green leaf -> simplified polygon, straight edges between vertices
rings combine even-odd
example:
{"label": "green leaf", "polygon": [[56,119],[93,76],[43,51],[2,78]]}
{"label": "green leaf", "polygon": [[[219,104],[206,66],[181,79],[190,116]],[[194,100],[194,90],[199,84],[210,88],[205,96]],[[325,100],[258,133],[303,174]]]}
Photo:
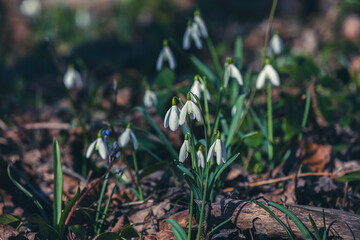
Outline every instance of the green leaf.
{"label": "green leaf", "polygon": [[61,215],[62,207],[62,201],[63,181],[63,176],[61,164],[61,157],[59,145],[57,140],[54,137],[53,144],[53,156],[54,176],[54,210],[53,208],[54,213],[53,218],[53,227],[58,228],[59,223]]}
{"label": "green leaf", "polygon": [[226,142],[225,144],[226,148],[230,146],[230,144],[232,141],[234,136],[238,129],[238,124],[241,117],[241,115],[243,108],[245,96],[248,95],[245,93],[241,95],[240,95],[237,100],[235,105],[237,110],[234,117],[232,119],[229,130],[229,133],[227,137]]}
{"label": "green leaf", "polygon": [[311,216],[309,212],[308,216],[310,221],[315,233],[315,235],[317,239],[318,240],[322,239],[321,238],[321,236],[318,228],[315,222]]}
{"label": "green leaf", "polygon": [[186,168],[182,166],[178,165],[177,164],[177,168],[181,171],[186,175],[190,177],[195,181],[195,179],[194,175],[190,172],[191,171]]}
{"label": "green leaf", "polygon": [[8,176],[9,178],[15,186],[19,189],[27,196],[32,200],[38,209],[42,217],[45,221],[48,225],[49,223],[49,222],[45,211],[43,207],[40,203],[29,191],[25,189],[22,185],[12,178],[10,171],[10,165],[8,165],[7,170]]}
{"label": "green leaf", "polygon": [[64,228],[65,221],[70,211],[75,204],[78,199],[79,199],[80,195],[80,188],[78,187],[77,191],[74,197],[65,208],[60,217],[58,228],[59,230],[59,234],[58,239],[62,239],[62,235],[63,235],[65,229]]}
{"label": "green leaf", "polygon": [[294,213],[289,210],[285,207],[281,205],[274,202],[268,201],[268,204],[276,208],[286,214],[295,224],[299,229],[303,235],[306,240],[308,239],[312,239],[309,231],[306,227]]}
{"label": "green leaf", "polygon": [[190,55],[190,60],[195,67],[196,67],[200,74],[200,75],[204,75],[216,86],[218,86],[219,83],[216,81],[216,77],[214,73],[201,61],[195,56],[194,55]]}
{"label": "green leaf", "polygon": [[175,79],[175,74],[173,71],[168,68],[163,68],[158,74],[156,77],[154,84],[164,88],[173,88]]}
{"label": "green leaf", "polygon": [[219,78],[223,78],[222,77],[223,74],[221,64],[217,53],[215,48],[209,36],[208,38],[206,38],[207,45],[208,45],[212,60]]}
{"label": "green leaf", "polygon": [[176,220],[172,219],[166,219],[166,221],[172,225],[172,230],[177,240],[187,240],[187,235],[185,231],[179,224]]}
{"label": "green leaf", "polygon": [[167,148],[173,159],[178,159],[178,155],[176,151],[174,149],[171,144],[163,133],[158,126],[154,122],[150,116],[146,111],[145,109],[139,106],[132,109],[140,111],[148,122],[153,128],[156,132],[158,136],[163,142]]}
{"label": "green leaf", "polygon": [[338,178],[337,180],[341,182],[349,182],[360,181],[360,172],[352,172],[354,173],[350,173]]}
{"label": "green leaf", "polygon": [[220,228],[225,224],[230,221],[231,221],[232,217],[232,216],[230,217],[229,218],[218,225],[209,232],[205,238],[206,239],[208,239],[209,236]]}
{"label": "green leaf", "polygon": [[[42,239],[48,239],[49,237],[49,228],[51,228],[44,220],[44,219],[37,214],[35,214],[28,217],[27,216],[27,221],[37,224],[39,226],[39,230],[41,238]],[[53,230],[56,231],[56,229]]]}
{"label": "green leaf", "polygon": [[266,211],[274,218],[276,219],[274,220],[278,220],[277,221],[284,229],[292,240],[294,239],[293,235],[289,228],[284,224],[282,220],[277,217],[270,209],[261,203],[255,200],[250,200],[250,202],[252,202],[256,204],[262,208]]}
{"label": "green leaf", "polygon": [[184,175],[184,177],[189,186],[191,190],[194,194],[195,199],[201,200],[202,198],[201,192],[193,178],[189,177],[188,175]]}
{"label": "green leaf", "polygon": [[235,61],[234,61],[236,65],[237,65],[240,70],[242,66],[243,54],[243,42],[241,37],[239,36],[238,36],[235,41],[235,46],[234,51]]}
{"label": "green leaf", "polygon": [[15,228],[16,228],[22,223],[21,219],[17,217],[10,214],[4,214],[6,215],[1,215],[0,218],[0,224],[5,225],[9,225]]}
{"label": "green leaf", "polygon": [[141,235],[135,228],[134,229],[132,225],[126,224],[122,229],[120,233],[120,236],[127,239],[133,238],[137,238],[142,236]]}

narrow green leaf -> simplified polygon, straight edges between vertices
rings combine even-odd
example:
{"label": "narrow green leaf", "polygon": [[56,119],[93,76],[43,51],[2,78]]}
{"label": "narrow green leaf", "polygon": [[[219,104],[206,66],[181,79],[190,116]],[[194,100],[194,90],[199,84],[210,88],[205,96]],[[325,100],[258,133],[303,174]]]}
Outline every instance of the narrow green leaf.
{"label": "narrow green leaf", "polygon": [[61,157],[59,145],[57,140],[54,137],[53,144],[53,156],[54,176],[54,195],[53,224],[54,228],[58,228],[59,223],[61,215],[62,207],[62,201],[63,181],[63,176],[61,164]]}
{"label": "narrow green leaf", "polygon": [[218,82],[216,81],[216,77],[214,73],[201,61],[195,56],[194,55],[190,55],[190,60],[197,70],[199,71],[200,75],[204,75],[216,86],[218,86]]}
{"label": "narrow green leaf", "polygon": [[96,239],[97,240],[117,240],[122,239],[119,234],[112,232],[106,232],[104,233],[103,233],[97,236]]}
{"label": "narrow green leaf", "polygon": [[232,119],[229,130],[229,133],[226,140],[225,146],[228,147],[229,147],[238,129],[239,120],[240,120],[242,113],[244,102],[245,97],[247,94],[243,93],[245,94],[240,95],[237,100],[235,106],[237,110],[234,117]]}
{"label": "narrow green leaf", "polygon": [[237,65],[240,70],[242,66],[243,54],[243,42],[241,37],[239,36],[238,36],[235,41],[235,46],[234,51],[235,61],[234,61],[236,65]]}
{"label": "narrow green leaf", "polygon": [[127,239],[133,238],[137,238],[142,236],[141,235],[135,228],[134,229],[132,225],[126,224],[122,229],[120,233],[120,236]]}
{"label": "narrow green leaf", "polygon": [[309,231],[306,227],[295,214],[283,206],[279,204],[274,202],[268,201],[268,204],[276,208],[286,214],[295,224],[299,229],[303,235],[306,240],[308,239],[312,239]]}
{"label": "narrow green leaf", "polygon": [[[27,221],[37,224],[39,226],[39,230],[41,238],[42,239],[48,239],[49,237],[49,228],[51,228],[44,220],[44,219],[37,214],[35,214],[28,217],[27,216]],[[54,230],[56,230],[55,228]]]}
{"label": "narrow green leaf", "polygon": [[146,111],[145,109],[139,106],[132,109],[140,111],[148,122],[153,128],[156,132],[158,136],[163,142],[167,148],[173,159],[178,159],[178,155],[171,144],[163,133],[158,126],[154,122],[150,116]]}
{"label": "narrow green leaf", "polygon": [[21,222],[21,219],[13,215],[9,214],[5,214],[0,216],[0,224],[5,225],[9,225],[16,224],[17,226],[17,223]]}
{"label": "narrow green leaf", "polygon": [[177,168],[181,171],[186,175],[190,177],[195,181],[195,179],[194,175],[190,172],[191,171],[186,168],[182,166],[178,165],[177,164]]}
{"label": "narrow green leaf", "polygon": [[9,178],[15,186],[19,189],[27,196],[32,200],[37,207],[42,217],[45,221],[48,225],[49,223],[49,222],[45,211],[43,207],[40,203],[29,191],[25,189],[22,185],[12,178],[10,171],[10,165],[8,165],[7,170],[8,176]]}
{"label": "narrow green leaf", "polygon": [[209,236],[220,228],[225,224],[230,221],[231,221],[232,217],[232,216],[230,217],[229,218],[218,225],[209,232],[205,238],[206,239],[208,239]]}
{"label": "narrow green leaf", "polygon": [[355,235],[351,228],[350,227],[347,223],[346,221],[345,223],[346,225],[349,229],[352,235],[353,239],[354,240],[356,240]]}
{"label": "narrow green leaf", "polygon": [[188,175],[184,175],[184,177],[189,186],[191,190],[194,194],[195,199],[201,200],[202,198],[201,192],[197,186],[196,182],[190,177]]}
{"label": "narrow green leaf", "polygon": [[80,188],[78,187],[77,191],[74,197],[64,209],[64,210],[61,215],[59,222],[58,228],[59,230],[59,234],[58,239],[62,239],[62,234],[63,234],[65,229],[64,228],[65,221],[70,211],[78,199],[79,199],[80,195]]}
{"label": "narrow green leaf", "polygon": [[206,40],[211,56],[213,63],[219,78],[221,79],[223,74],[221,64],[219,58],[219,57],[213,44],[209,36]]}
{"label": "narrow green leaf", "polygon": [[187,235],[185,231],[179,224],[176,220],[172,219],[166,219],[166,221],[172,225],[172,229],[174,234],[174,236],[176,231],[177,235],[176,239],[179,240],[187,240]]}
{"label": "narrow green leaf", "polygon": [[284,223],[281,219],[280,219],[267,207],[261,203],[255,200],[250,200],[250,202],[252,202],[256,204],[262,208],[270,214],[284,229],[292,240],[294,239],[293,233],[291,231]]}
{"label": "narrow green leaf", "polygon": [[338,178],[337,180],[341,182],[349,182],[360,181],[360,172],[352,172],[354,173],[350,173]]}
{"label": "narrow green leaf", "polygon": [[315,233],[315,235],[317,239],[317,240],[321,240],[321,236],[318,228],[315,222],[311,216],[309,212],[308,216],[310,221]]}

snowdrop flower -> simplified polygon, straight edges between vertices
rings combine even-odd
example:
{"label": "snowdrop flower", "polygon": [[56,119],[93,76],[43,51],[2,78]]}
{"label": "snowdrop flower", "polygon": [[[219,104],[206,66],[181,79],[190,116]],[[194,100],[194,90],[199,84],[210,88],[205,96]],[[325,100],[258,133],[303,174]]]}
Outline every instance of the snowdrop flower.
{"label": "snowdrop flower", "polygon": [[40,0],[23,0],[20,6],[20,12],[24,15],[28,17],[33,17],[39,14],[41,10],[41,4]]}
{"label": "snowdrop flower", "polygon": [[202,147],[201,144],[197,152],[198,167],[200,167],[204,169],[205,167],[205,160],[204,156],[202,152]]}
{"label": "snowdrop flower", "polygon": [[205,23],[201,17],[200,15],[200,11],[198,10],[197,9],[194,13],[194,21],[198,26],[200,30],[201,35],[205,38],[209,37],[208,36],[208,33],[207,28]]}
{"label": "snowdrop flower", "polygon": [[256,89],[260,89],[264,86],[265,80],[268,80],[271,84],[275,86],[279,86],[280,84],[280,80],[279,75],[275,69],[271,66],[269,61],[268,58],[265,62],[265,66],[264,67],[260,72],[257,79],[256,85]]}
{"label": "snowdrop flower", "polygon": [[172,100],[172,106],[167,112],[165,116],[164,123],[164,127],[166,128],[171,127],[169,128],[173,131],[176,131],[179,126],[179,119],[180,111],[178,107],[176,105],[176,100],[175,96]]}
{"label": "snowdrop flower", "polygon": [[164,40],[163,44],[163,48],[160,53],[157,60],[156,67],[157,71],[160,71],[164,62],[164,61],[168,61],[170,69],[174,70],[176,66],[176,62],[173,54],[171,50],[168,45],[168,41],[166,40]]}
{"label": "snowdrop flower", "polygon": [[[201,92],[204,92],[205,90],[205,86],[201,83],[203,82],[199,81],[197,74],[194,78],[194,82],[190,90],[191,93],[195,95],[200,99],[201,99]],[[209,102],[210,98],[210,94],[208,90],[206,89],[207,99]],[[195,98],[191,95],[191,100],[195,102],[196,102]]]}
{"label": "snowdrop flower", "polygon": [[120,147],[123,147],[126,146],[129,142],[131,138],[133,145],[133,147],[136,151],[138,148],[138,143],[137,139],[135,135],[131,129],[131,125],[130,122],[127,126],[126,130],[122,133],[118,139],[118,143]]}
{"label": "snowdrop flower", "polygon": [[187,114],[189,115],[190,119],[195,119],[200,122],[202,121],[202,116],[199,107],[191,100],[190,93],[188,93],[187,96],[187,101],[181,110],[180,114],[179,123],[181,125],[183,125],[185,122]]}
{"label": "snowdrop flower", "polygon": [[232,62],[232,58],[228,57],[225,65],[224,80],[224,87],[227,87],[229,80],[230,77],[232,77],[236,79],[239,85],[243,85],[243,79],[241,74],[239,70]]}
{"label": "snowdrop flower", "polygon": [[75,87],[80,88],[84,87],[83,86],[83,82],[80,74],[77,70],[76,71],[72,65],[69,65],[67,70],[63,78],[63,80],[64,84],[67,89],[71,89]]}
{"label": "snowdrop flower", "polygon": [[212,158],[214,155],[215,152],[216,154],[216,160],[218,165],[222,164],[221,163],[221,162],[225,163],[227,154],[226,153],[226,149],[223,143],[220,138],[220,132],[218,132],[216,141],[214,142],[210,148],[208,153],[207,162],[209,162]]}
{"label": "snowdrop flower", "polygon": [[106,159],[106,158],[108,154],[108,150],[106,145],[101,136],[101,133],[99,133],[98,136],[98,138],[91,143],[88,148],[86,154],[86,158],[90,158],[90,157],[94,150],[97,150],[102,159]]}
{"label": "snowdrop flower", "polygon": [[195,45],[198,49],[202,49],[202,43],[200,38],[201,34],[199,30],[199,28],[197,24],[190,21],[189,21],[183,37],[183,48],[186,50],[190,49],[191,45],[191,40],[193,40],[195,44]]}
{"label": "snowdrop flower", "polygon": [[188,138],[189,140],[189,134],[188,132],[185,136],[184,142],[183,143],[180,149],[179,156],[179,162],[183,163],[188,156],[188,154],[190,151],[190,144]]}
{"label": "snowdrop flower", "polygon": [[281,39],[277,33],[275,33],[272,37],[269,42],[269,51],[271,51],[275,54],[277,55],[281,53],[283,51],[284,47],[282,39]]}
{"label": "snowdrop flower", "polygon": [[147,86],[145,91],[144,98],[144,106],[147,108],[151,108],[149,107],[156,106],[157,104],[157,97],[155,93],[156,92],[151,91],[149,87]]}

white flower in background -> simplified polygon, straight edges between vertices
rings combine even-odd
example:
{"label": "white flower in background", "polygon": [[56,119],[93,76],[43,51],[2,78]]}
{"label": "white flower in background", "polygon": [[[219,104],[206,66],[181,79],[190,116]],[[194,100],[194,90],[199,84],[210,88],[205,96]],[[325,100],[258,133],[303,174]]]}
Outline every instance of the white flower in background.
{"label": "white flower in background", "polygon": [[[194,82],[190,90],[191,93],[195,95],[200,99],[202,98],[201,93],[205,91],[205,86],[201,83],[203,82],[199,81],[198,76],[195,76],[194,78]],[[210,98],[210,94],[208,90],[206,89],[207,99],[209,102]],[[195,102],[196,102],[196,100],[191,94],[191,100]]]}
{"label": "white flower in background", "polygon": [[269,43],[269,51],[270,51],[277,55],[281,53],[282,53],[283,49],[284,49],[284,45],[282,40],[278,34],[276,33],[274,33],[274,34],[270,40]]}
{"label": "white flower in background", "polygon": [[39,14],[41,10],[41,4],[40,0],[23,0],[20,6],[20,12],[24,15],[28,17],[33,17]]}
{"label": "white flower in background", "polygon": [[214,155],[215,152],[216,154],[216,160],[218,165],[222,164],[221,163],[221,162],[225,163],[227,154],[226,153],[226,149],[223,143],[220,138],[220,132],[218,132],[216,141],[213,143],[209,150],[207,158],[207,162],[209,162],[212,158]]}
{"label": "white flower in background", "polygon": [[174,70],[176,66],[176,61],[172,52],[168,45],[168,41],[166,40],[164,40],[163,44],[163,48],[160,53],[157,60],[156,67],[157,71],[160,71],[163,65],[164,61],[168,61],[169,67],[170,69]]}
{"label": "white flower in background", "polygon": [[239,70],[232,62],[232,58],[228,57],[225,65],[224,80],[224,87],[227,87],[229,80],[230,77],[232,77],[236,79],[239,85],[243,85],[243,79],[241,74]]}
{"label": "white flower in background", "polygon": [[186,50],[190,49],[191,45],[191,40],[193,40],[195,44],[195,45],[198,49],[202,49],[202,43],[200,38],[201,36],[198,25],[195,23],[191,23],[193,22],[189,21],[183,37],[183,48]]}
{"label": "white flower in background", "polygon": [[280,80],[279,75],[275,69],[270,65],[269,60],[266,60],[264,68],[261,70],[258,76],[256,84],[256,89],[260,89],[264,86],[265,82],[265,80],[268,80],[271,84],[275,86],[279,86],[280,84]]}
{"label": "white flower in background", "polygon": [[[231,110],[231,116],[234,117],[237,111],[237,109],[236,105],[234,105]],[[243,117],[244,113],[244,109],[242,109],[241,112],[240,117]]]}
{"label": "white flower in background", "polygon": [[167,112],[165,116],[164,123],[164,127],[167,128],[169,127],[172,131],[176,131],[178,129],[179,125],[179,121],[180,111],[178,107],[176,105],[176,100],[175,96],[172,100],[172,106]]}
{"label": "white flower in background", "polygon": [[205,23],[201,17],[200,15],[200,11],[198,10],[197,9],[194,13],[194,21],[198,26],[200,30],[201,35],[205,38],[209,37],[208,36],[208,33],[207,28]]}
{"label": "white flower in background", "polygon": [[180,149],[179,156],[179,162],[183,163],[188,156],[188,154],[190,151],[190,144],[188,138],[189,140],[189,135],[188,132],[185,136],[184,142],[183,143]]}
{"label": "white flower in background", "polygon": [[74,67],[70,65],[67,70],[65,74],[64,73],[63,82],[64,84],[67,89],[71,89],[75,87],[80,88],[84,87],[83,86],[83,82],[80,74]]}
{"label": "white flower in background", "polygon": [[107,147],[105,143],[101,137],[101,134],[99,134],[98,138],[91,143],[88,148],[86,154],[86,158],[90,158],[90,157],[94,150],[97,150],[102,159],[106,159],[107,155],[108,155],[108,151]]}
{"label": "white flower in background", "polygon": [[75,16],[75,23],[77,27],[85,29],[86,28],[90,26],[91,22],[91,17],[90,12],[86,9],[80,9],[76,11]]}
{"label": "white flower in background", "polygon": [[144,98],[144,106],[147,108],[149,108],[157,105],[157,97],[155,93],[156,92],[151,91],[149,87],[147,86],[145,91]]}
{"label": "white flower in background", "polygon": [[190,119],[195,119],[200,122],[202,121],[202,115],[200,110],[198,106],[191,100],[190,93],[188,93],[187,96],[187,101],[181,110],[180,114],[179,123],[181,125],[183,125],[185,123],[187,114],[189,115]]}
{"label": "white flower in background", "polygon": [[127,145],[130,141],[131,138],[133,145],[133,147],[136,151],[138,148],[138,143],[137,139],[135,135],[131,129],[131,124],[128,124],[126,130],[122,133],[118,139],[118,143],[120,147],[123,147]]}
{"label": "white flower in background", "polygon": [[202,147],[201,144],[197,152],[198,167],[200,167],[204,169],[205,167],[205,160],[204,156],[202,152]]}

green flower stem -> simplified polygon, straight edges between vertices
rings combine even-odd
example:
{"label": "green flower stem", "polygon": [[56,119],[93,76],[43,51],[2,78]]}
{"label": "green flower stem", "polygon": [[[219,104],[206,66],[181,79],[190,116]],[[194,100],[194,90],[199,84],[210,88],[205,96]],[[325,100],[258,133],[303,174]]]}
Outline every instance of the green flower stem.
{"label": "green flower stem", "polygon": [[114,194],[117,187],[120,182],[120,180],[122,176],[123,172],[122,172],[119,178],[118,177],[115,185],[109,197],[105,206],[103,214],[98,227],[97,228],[96,233],[97,235],[101,233],[100,232],[104,222],[108,209],[113,195]]}
{"label": "green flower stem", "polygon": [[190,200],[189,218],[188,233],[188,240],[191,240],[192,225],[193,211],[193,209],[194,195],[193,191],[191,191]]}
{"label": "green flower stem", "polygon": [[138,189],[140,196],[140,200],[142,201],[144,200],[141,186],[141,183],[138,170],[137,160],[136,156],[135,151],[132,151],[133,160],[134,162],[134,166],[136,173],[137,181]]}
{"label": "green flower stem", "polygon": [[107,184],[110,172],[108,172],[105,177],[102,188],[100,193],[97,209],[95,219],[95,223],[96,227],[95,231],[98,232],[99,228],[98,230],[98,221],[100,213],[102,200],[103,200],[104,193],[106,189]]}
{"label": "green flower stem", "polygon": [[205,76],[203,79],[204,87],[205,91],[204,92],[204,100],[205,114],[204,121],[205,121],[206,121],[207,126],[206,124],[205,126],[205,122],[204,122],[204,127],[208,126],[207,127],[207,129],[205,129],[205,137],[206,141],[205,152],[207,152],[208,151],[207,146],[209,145],[208,140],[208,136],[210,133],[210,119],[208,103],[207,98],[207,90],[206,92],[207,86],[207,82]]}
{"label": "green flower stem", "polygon": [[219,62],[219,58],[215,48],[209,36],[206,40],[207,45],[209,49],[211,57],[217,73],[220,80],[221,78],[222,80],[223,74],[220,61]]}
{"label": "green flower stem", "polygon": [[273,157],[273,130],[272,111],[272,102],[271,89],[271,85],[269,82],[267,85],[267,104],[268,130],[268,158],[270,163],[272,163]]}
{"label": "green flower stem", "polygon": [[205,208],[204,210],[205,206],[206,198],[208,185],[209,171],[210,167],[209,164],[206,164],[206,174],[205,187],[204,189],[202,202],[200,216],[199,223],[198,223],[199,225],[197,234],[197,238],[195,239],[199,240],[200,239],[202,224],[204,216]]}

